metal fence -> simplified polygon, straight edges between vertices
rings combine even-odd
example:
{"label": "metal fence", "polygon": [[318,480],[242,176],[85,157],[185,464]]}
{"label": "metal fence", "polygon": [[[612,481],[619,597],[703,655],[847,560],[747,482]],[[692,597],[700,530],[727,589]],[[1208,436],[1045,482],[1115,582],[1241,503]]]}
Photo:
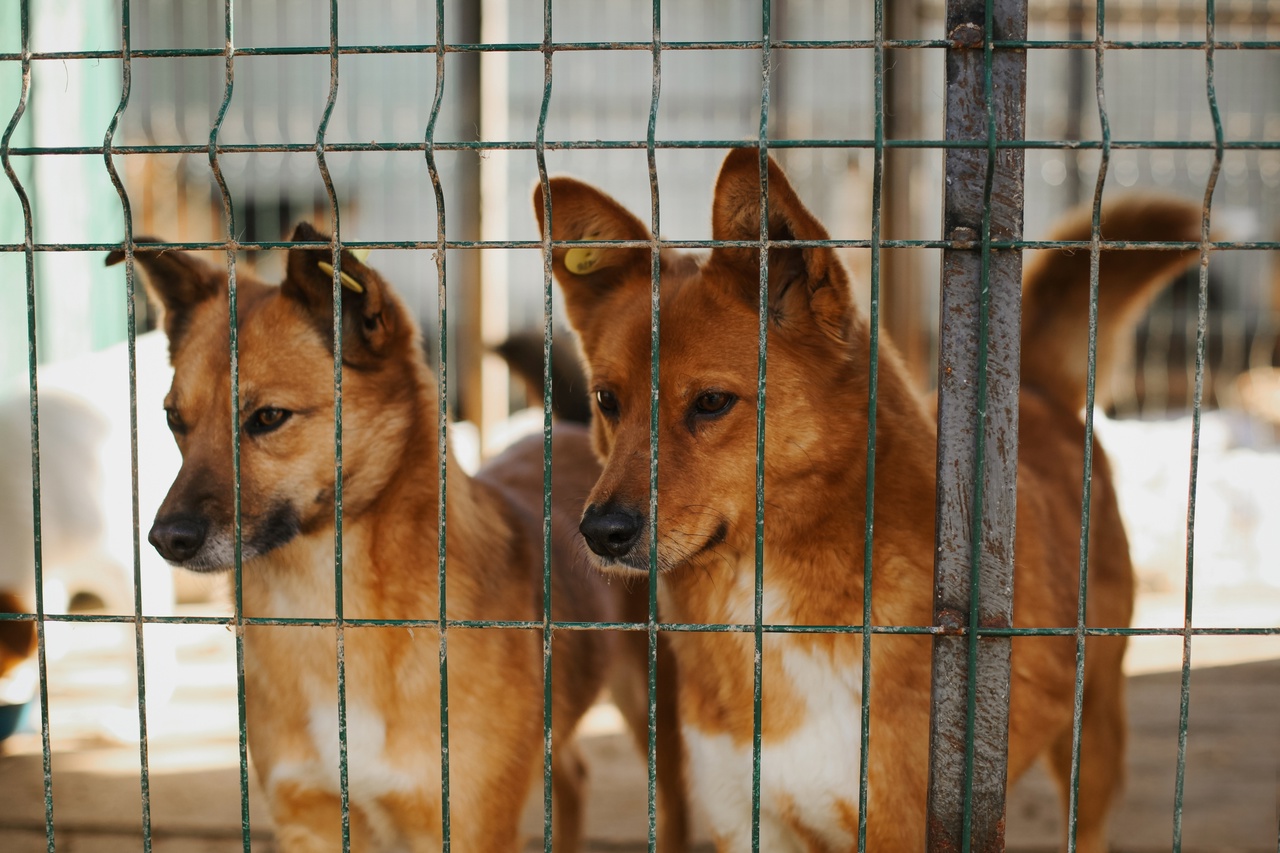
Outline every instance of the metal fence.
{"label": "metal fence", "polygon": [[[14,102],[0,148],[18,216],[0,219],[0,258],[10,280],[26,283],[20,312],[29,409],[35,613],[0,614],[37,625],[47,849],[56,847],[45,628],[50,623],[124,622],[135,629],[143,849],[151,850],[144,625],[226,625],[235,632],[238,680],[242,847],[252,845],[244,709],[244,628],[250,624],[335,627],[340,708],[345,705],[342,631],[362,623],[438,629],[444,686],[449,629],[542,630],[547,696],[555,631],[610,629],[645,632],[649,649],[648,848],[655,849],[657,637],[660,631],[743,631],[755,641],[754,849],[759,849],[761,650],[766,634],[818,630],[860,634],[863,640],[860,831],[865,834],[871,646],[882,633],[934,636],[935,690],[931,850],[1003,850],[1008,655],[1016,636],[1070,636],[1077,644],[1075,760],[1077,771],[1086,636],[1178,636],[1182,643],[1180,731],[1171,813],[1174,851],[1180,848],[1193,637],[1213,635],[1276,636],[1278,626],[1201,626],[1192,619],[1197,467],[1214,276],[1261,283],[1223,292],[1223,325],[1240,324],[1243,357],[1224,371],[1276,364],[1276,288],[1262,283],[1280,248],[1273,233],[1247,239],[1210,237],[1217,204],[1245,208],[1274,228],[1280,175],[1280,89],[1260,83],[1280,74],[1280,13],[1273,4],[1206,1],[1158,10],[1141,3],[974,3],[833,9],[826,3],[762,4],[734,17],[715,4],[661,4],[638,10],[506,2],[389,4],[386,19],[334,0],[315,8],[295,0],[201,8],[158,0],[122,0],[113,24],[68,47],[38,23],[78,12],[76,4],[21,0],[0,14],[0,97]],[[341,498],[335,507],[335,615],[323,620],[245,618],[237,553],[233,617],[157,615],[144,606],[139,467],[137,403],[134,342],[145,321],[131,261],[135,235],[177,222],[176,248],[220,253],[233,276],[249,252],[267,264],[289,219],[319,215],[342,247],[386,250],[384,267],[426,320],[439,371],[442,447],[451,410],[488,424],[505,412],[506,387],[486,383],[479,343],[523,319],[541,322],[548,363],[558,323],[551,279],[551,230],[535,235],[524,211],[529,183],[561,169],[592,177],[630,166],[621,198],[644,199],[654,241],[652,384],[659,377],[658,247],[715,248],[685,211],[689,185],[705,187],[723,150],[745,146],[773,152],[795,169],[838,234],[830,243],[866,274],[874,378],[879,326],[891,329],[924,379],[930,377],[939,306],[963,305],[972,327],[943,326],[937,346],[949,363],[968,363],[983,381],[967,389],[940,383],[940,470],[964,472],[939,484],[938,611],[933,625],[902,629],[871,624],[873,490],[868,486],[863,624],[808,628],[764,622],[764,403],[757,413],[755,620],[741,625],[676,625],[660,621],[653,582],[647,622],[606,624],[496,622],[450,620],[445,612],[447,518],[440,498],[439,616],[408,622],[343,618]],[[1104,630],[1085,624],[1093,408],[1087,407],[1079,615],[1074,629],[1011,628],[1014,487],[1018,389],[985,383],[993,365],[1016,376],[1020,250],[1058,246],[1089,252],[1095,295],[1101,239],[1099,209],[1104,188],[1145,183],[1164,169],[1204,198],[1195,295],[1186,399],[1192,413],[1183,625]],[[112,615],[51,613],[44,594],[39,369],[44,341],[61,333],[43,319],[54,277],[79,274],[108,250],[124,248],[129,259],[122,292],[106,292],[90,321],[114,312],[129,353],[134,612]],[[1116,131],[1141,98],[1109,72],[1139,56],[1192,58],[1193,73],[1175,71],[1180,99],[1193,77],[1208,114],[1147,138]],[[31,127],[33,90],[62,66],[103,66],[119,74],[118,100],[104,121],[101,88],[82,95],[98,112],[85,122],[104,138],[45,139]],[[101,169],[91,196],[105,219],[74,235],[57,225],[57,196],[76,180],[40,176],[54,161]],[[1024,172],[1045,177],[1025,187],[1031,234],[1072,196],[1094,202],[1093,238],[1077,245],[1036,242],[1022,236]],[[768,389],[767,270],[762,259],[758,398]],[[650,448],[651,563],[656,566],[658,432],[655,412]],[[334,334],[335,466],[341,483],[341,334]],[[551,850],[551,711],[545,711],[544,849]],[[448,696],[443,686],[439,726],[448,850]],[[812,89],[834,72],[855,78],[844,99],[825,101]],[[551,387],[542,399],[546,454],[543,501],[550,512]],[[910,102],[942,79],[945,122]],[[525,281],[542,300],[514,299],[510,322],[486,322]],[[347,806],[346,726],[340,712],[342,801]],[[550,519],[544,526],[544,599],[550,590]],[[1147,355],[1140,376],[1170,376],[1159,356]],[[1244,199],[1221,190],[1224,172],[1248,192]],[[1223,67],[1236,100],[1224,122]],[[659,131],[672,100],[676,138]],[[930,264],[963,272],[940,281]],[[411,182],[420,192],[393,193],[397,182]],[[868,406],[874,436],[875,382]]]}

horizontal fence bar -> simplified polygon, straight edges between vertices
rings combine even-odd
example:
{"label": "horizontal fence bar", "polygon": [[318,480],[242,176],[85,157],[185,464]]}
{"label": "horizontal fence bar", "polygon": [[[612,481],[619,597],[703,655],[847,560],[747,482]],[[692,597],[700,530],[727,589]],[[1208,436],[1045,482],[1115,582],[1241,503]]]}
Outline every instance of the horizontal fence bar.
{"label": "horizontal fence bar", "polygon": [[[1003,627],[863,625],[801,625],[761,622],[764,632],[783,634],[851,633],[900,634],[939,636],[967,636],[971,632],[978,636],[1003,637],[1075,637],[1079,630],[1074,627]],[[264,626],[336,627],[335,618],[261,617],[205,616],[144,616],[139,621],[144,624],[195,625],[233,627],[237,625]],[[540,620],[483,620],[449,619],[444,621],[446,628],[479,629],[542,630],[545,624]],[[1090,636],[1185,636],[1183,627],[1085,627],[1084,634]],[[661,631],[727,633],[755,631],[755,623],[679,623],[657,622],[656,627]],[[433,618],[415,619],[381,619],[343,618],[340,623],[346,627],[406,628],[440,628],[441,620]],[[553,620],[549,623],[554,630],[631,631],[649,631],[648,622],[585,622]],[[1280,636],[1279,625],[1267,627],[1191,627],[1191,636]],[[44,614],[43,622],[133,624],[136,617],[123,614]],[[34,613],[0,613],[0,621],[41,621]]]}
{"label": "horizontal fence bar", "polygon": [[[424,152],[428,150],[477,151],[536,151],[539,143],[522,140],[493,141],[458,140],[454,141],[413,142],[291,143],[222,143],[213,148],[217,154],[287,153],[314,155],[317,151],[344,153],[379,152]],[[1280,150],[1280,140],[1243,139],[1218,142],[1210,140],[1116,140],[1106,144],[1102,140],[1006,139],[996,141],[995,148],[1001,149],[1081,151],[1086,150],[1152,150],[1261,151]],[[158,154],[208,154],[210,146],[192,143],[158,144],[110,146],[28,146],[11,148],[6,153],[12,156],[84,156]],[[883,148],[921,150],[987,149],[990,145],[983,139],[954,140],[919,138],[895,140],[889,139],[879,143]],[[769,149],[876,149],[875,139],[845,139],[790,139],[769,141]],[[638,140],[575,140],[571,141],[549,141],[540,146],[546,150],[563,151],[590,150],[594,151],[645,150],[648,143]],[[653,143],[656,148],[666,150],[723,150],[752,147],[751,143],[733,140],[666,140]]]}
{"label": "horizontal fence bar", "polygon": [[[434,250],[497,249],[542,249],[542,242],[526,240],[500,241],[392,241],[342,240],[341,245],[346,249]],[[873,248],[973,249],[972,240],[964,238],[955,240],[884,240],[852,239],[771,241],[769,245],[775,248],[823,247],[868,249]],[[1097,244],[1104,251],[1140,251],[1153,249],[1171,251],[1199,250],[1203,244],[1213,251],[1280,250],[1280,241],[1209,241],[1205,243],[1186,241],[1102,241]],[[279,241],[251,241],[197,242],[193,241],[138,244],[154,250],[215,251],[257,251],[330,246],[326,244]],[[1017,249],[1047,250],[1051,249],[1088,250],[1091,245],[1088,241],[1042,240],[993,240],[988,244],[994,250]],[[124,249],[128,244],[112,242],[108,243],[33,243],[33,252],[106,252]],[[678,240],[658,239],[657,244],[663,248],[686,249],[705,249],[759,245],[740,241],[712,240]],[[552,242],[557,247],[650,248],[653,242],[590,240]],[[27,247],[21,243],[0,243],[0,252],[22,252]]]}
{"label": "horizontal fence bar", "polygon": [[[1209,48],[1216,50],[1268,50],[1280,47],[1280,40],[1252,39],[1214,40],[1072,40],[1003,39],[992,42],[992,47],[999,50],[1173,50],[1204,51]],[[443,45],[444,53],[544,53],[606,51],[653,51],[655,43],[647,41],[593,42],[452,43]],[[190,58],[331,56],[330,46],[293,46],[238,47],[230,51],[219,48],[178,48],[133,50],[129,55],[130,60]],[[873,39],[769,41],[769,50],[875,50],[879,44]],[[718,40],[714,41],[673,41],[658,43],[661,51],[764,50],[761,40]],[[390,45],[339,45],[338,55],[435,54],[440,48],[433,43]],[[34,61],[123,59],[120,50],[33,51],[29,58]],[[946,49],[954,46],[948,39],[885,39],[880,45],[887,49]],[[21,61],[22,53],[0,53],[0,61]]]}
{"label": "horizontal fence bar", "polygon": [[[217,841],[243,838],[240,828],[228,829],[192,824],[169,826],[162,825],[151,827],[149,836],[152,840],[199,841]],[[66,818],[59,816],[58,821],[58,830],[72,837],[80,835],[93,837],[126,838],[136,839],[139,835],[135,829],[100,820]],[[16,830],[44,832],[45,827],[42,821],[0,818],[0,833]],[[272,830],[253,830],[252,839],[262,841],[272,838]],[[74,846],[57,847],[58,851],[81,849],[78,845]],[[180,847],[187,846],[180,843],[173,846]]]}

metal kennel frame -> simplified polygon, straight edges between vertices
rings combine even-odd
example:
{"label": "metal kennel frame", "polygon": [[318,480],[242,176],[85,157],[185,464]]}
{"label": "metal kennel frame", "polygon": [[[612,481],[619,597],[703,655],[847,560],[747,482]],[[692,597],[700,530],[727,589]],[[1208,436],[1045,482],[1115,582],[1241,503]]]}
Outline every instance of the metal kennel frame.
{"label": "metal kennel frame", "polygon": [[[0,161],[24,211],[23,240],[0,247],[25,259],[33,507],[35,514],[36,609],[33,614],[0,614],[0,618],[34,620],[38,639],[47,850],[56,850],[45,639],[47,622],[124,622],[135,627],[141,769],[143,850],[152,849],[142,626],[153,623],[226,625],[234,630],[239,690],[239,763],[243,847],[251,849],[244,691],[244,630],[247,625],[303,625],[335,628],[344,850],[349,848],[344,629],[351,626],[425,627],[439,630],[444,849],[450,849],[448,639],[453,629],[541,630],[544,656],[544,850],[551,851],[551,640],[557,630],[630,630],[646,634],[649,654],[648,850],[656,850],[656,664],[659,631],[743,632],[754,640],[753,851],[759,848],[762,646],[765,633],[858,633],[863,641],[859,846],[865,847],[872,642],[884,634],[918,634],[934,638],[934,681],[929,808],[930,851],[1003,850],[1009,650],[1014,636],[1069,636],[1075,639],[1077,666],[1069,850],[1073,850],[1086,636],[1166,634],[1181,637],[1183,653],[1177,773],[1173,801],[1173,850],[1180,851],[1192,637],[1210,635],[1280,635],[1280,627],[1214,628],[1192,626],[1193,541],[1210,251],[1253,249],[1280,251],[1280,241],[1214,241],[1210,237],[1213,191],[1225,151],[1280,149],[1276,140],[1226,141],[1214,86],[1214,59],[1219,51],[1278,50],[1280,41],[1217,40],[1214,0],[1205,0],[1204,39],[1192,41],[1117,41],[1107,37],[1105,1],[1096,2],[1095,31],[1087,37],[1055,41],[1028,40],[1026,0],[949,0],[945,31],[928,38],[886,38],[885,0],[875,0],[873,39],[785,41],[771,37],[772,1],[760,0],[760,39],[692,42],[664,41],[661,0],[653,1],[651,41],[558,43],[554,37],[552,0],[544,0],[542,41],[516,44],[454,43],[445,38],[446,5],[437,0],[435,43],[367,46],[345,45],[338,32],[338,0],[329,0],[329,44],[299,47],[237,47],[234,0],[223,0],[224,48],[132,50],[129,0],[123,0],[118,50],[32,52],[29,0],[20,0],[21,51],[0,56],[22,67],[22,95],[0,141]],[[769,150],[834,147],[870,149],[874,154],[871,239],[828,241],[831,246],[869,250],[871,257],[871,377],[862,624],[809,627],[768,624],[763,620],[765,410],[768,387],[767,258],[770,247],[808,245],[805,241],[771,242],[762,216],[760,285],[754,620],[746,624],[701,625],[664,623],[658,619],[655,582],[650,584],[649,618],[641,623],[563,623],[550,617],[552,246],[546,151],[613,148],[646,152],[651,193],[650,230],[660,235],[657,152],[664,148],[758,147],[762,165]],[[222,174],[221,154],[261,152],[313,153],[328,194],[333,235],[333,256],[335,453],[335,598],[333,619],[246,618],[242,612],[241,565],[237,547],[234,617],[167,617],[142,615],[134,344],[136,275],[131,200],[118,171],[119,157],[160,153],[205,154],[220,192],[227,235],[238,234],[237,210]],[[1200,252],[1195,398],[1187,523],[1185,619],[1181,628],[1095,628],[1085,624],[1093,408],[1086,407],[1078,623],[1067,630],[1011,628],[1019,306],[1021,249],[1056,247],[1090,252],[1094,313],[1090,320],[1090,400],[1092,404],[1099,251],[1142,248],[1153,244],[1112,244],[1100,239],[1101,192],[1113,150],[1201,149],[1213,152],[1214,165],[1205,188],[1200,242],[1160,244]],[[340,248],[434,249],[439,285],[438,347],[440,398],[439,610],[437,617],[406,621],[344,618],[342,584],[342,341]],[[455,620],[446,617],[446,448],[450,377],[445,275],[448,249],[542,249],[544,346],[543,617],[538,622]],[[131,616],[46,614],[42,587],[40,447],[35,257],[39,252],[125,250],[132,420],[135,610]],[[871,624],[877,360],[883,249],[932,248],[943,252],[945,317],[940,358],[937,608],[933,625],[902,628]],[[792,49],[871,51],[876,70],[874,137],[861,139],[769,139],[771,59]],[[1105,102],[1105,60],[1110,50],[1203,50],[1214,139],[1191,142],[1114,139]],[[682,50],[757,50],[763,55],[758,137],[750,140],[659,141],[656,133],[663,55]],[[556,52],[604,50],[642,51],[652,57],[652,86],[647,139],[627,142],[547,141],[546,126]],[[538,241],[449,239],[436,151],[534,151],[544,191],[545,230]],[[544,84],[536,138],[526,141],[439,142],[434,136],[444,94],[447,55],[522,51],[543,56]],[[338,198],[325,156],[377,150],[421,152],[437,198],[435,241],[341,241]],[[431,117],[420,143],[332,143],[325,138],[347,55],[396,53],[433,54],[437,75]],[[233,96],[237,58],[268,55],[322,55],[329,60],[329,98],[313,144],[223,144],[219,133]],[[116,142],[119,120],[129,103],[132,62],[198,56],[225,59],[224,96],[206,145],[135,145]],[[27,107],[33,63],[94,57],[122,61],[124,93],[100,147],[15,146],[15,132]],[[124,208],[124,240],[98,244],[36,243],[30,200],[14,161],[70,154],[101,156]],[[1021,233],[1023,156],[1033,148],[1101,152],[1091,240],[1075,243],[1027,242]],[[1101,139],[1036,141],[1024,138],[1025,56],[1029,49],[1092,53]],[[946,151],[948,191],[942,240],[882,240],[885,152],[898,147]],[[885,132],[884,60],[888,49],[939,50],[947,55],[946,134],[944,139],[890,139]],[[707,249],[724,242],[655,240],[641,243],[594,241],[587,245],[648,247],[652,261],[652,388],[656,399],[659,375],[659,249],[669,247]],[[650,564],[657,566],[658,436],[656,405],[651,416]],[[224,250],[233,284],[239,250],[287,248],[283,242],[239,242],[233,237],[219,243],[172,243],[175,248]],[[238,396],[234,283],[230,303],[232,399]],[[239,546],[239,418],[235,416],[236,535]],[[767,206],[767,170],[762,169],[761,199]],[[948,379],[976,375],[974,384]]]}

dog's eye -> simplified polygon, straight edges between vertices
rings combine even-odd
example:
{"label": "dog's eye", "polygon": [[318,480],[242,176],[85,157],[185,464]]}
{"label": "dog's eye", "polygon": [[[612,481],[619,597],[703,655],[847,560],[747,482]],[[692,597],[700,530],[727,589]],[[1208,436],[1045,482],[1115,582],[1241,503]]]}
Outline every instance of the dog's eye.
{"label": "dog's eye", "polygon": [[735,403],[737,398],[731,393],[719,391],[710,391],[702,394],[694,401],[694,410],[697,415],[712,417],[725,413]]}
{"label": "dog's eye", "polygon": [[173,433],[177,434],[181,434],[185,433],[187,428],[180,415],[175,407],[165,407],[166,418],[168,426]]}
{"label": "dog's eye", "polygon": [[268,406],[257,409],[249,418],[245,426],[245,431],[253,435],[265,434],[278,428],[292,415],[290,411]]}
{"label": "dog's eye", "polygon": [[595,395],[598,408],[600,409],[601,413],[610,418],[614,418],[618,415],[619,409],[617,400],[614,394],[610,390],[597,390]]}

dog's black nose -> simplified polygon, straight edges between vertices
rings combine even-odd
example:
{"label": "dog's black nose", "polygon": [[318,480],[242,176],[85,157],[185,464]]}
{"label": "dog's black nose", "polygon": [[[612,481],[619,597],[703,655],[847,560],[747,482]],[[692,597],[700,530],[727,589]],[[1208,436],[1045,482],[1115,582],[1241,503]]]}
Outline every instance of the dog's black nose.
{"label": "dog's black nose", "polygon": [[645,526],[645,518],[634,511],[618,505],[607,505],[603,508],[592,503],[585,511],[579,528],[591,550],[599,556],[621,558],[629,552],[640,538]]}
{"label": "dog's black nose", "polygon": [[156,520],[148,535],[148,540],[163,557],[170,562],[181,563],[191,559],[202,549],[206,538],[208,525],[205,520],[190,516],[180,515]]}

